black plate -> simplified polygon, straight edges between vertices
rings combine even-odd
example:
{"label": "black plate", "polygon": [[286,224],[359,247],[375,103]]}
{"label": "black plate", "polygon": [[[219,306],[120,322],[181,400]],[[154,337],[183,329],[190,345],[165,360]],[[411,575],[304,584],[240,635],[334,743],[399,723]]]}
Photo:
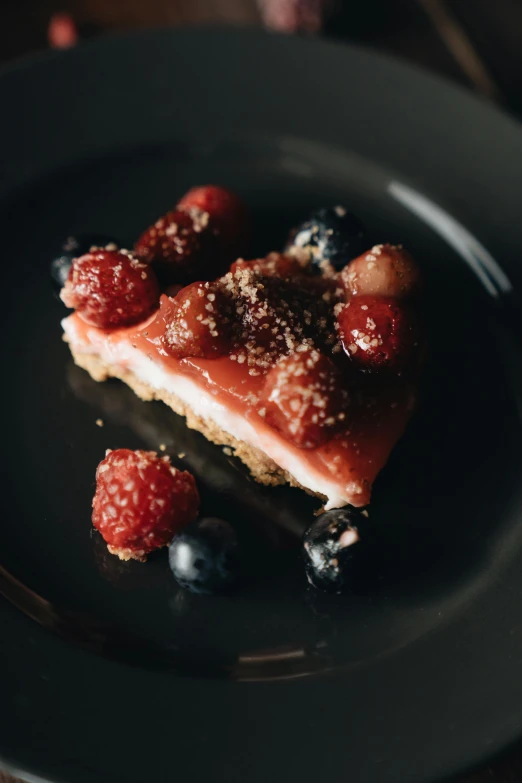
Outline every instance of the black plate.
{"label": "black plate", "polygon": [[[84,783],[188,780],[236,783],[295,780],[370,783],[432,781],[480,762],[517,738],[522,731],[522,522],[520,417],[521,368],[515,292],[520,285],[522,134],[516,123],[452,86],[393,62],[356,49],[244,31],[152,31],[93,42],[65,54],[51,54],[11,68],[0,77],[2,238],[3,384],[2,591],[2,696],[0,754],[7,768],[50,780]],[[345,598],[324,598],[306,587],[294,542],[318,505],[294,489],[263,489],[250,481],[241,467],[159,404],[143,404],[118,382],[99,386],[73,365],[60,339],[63,308],[50,289],[47,265],[62,237],[94,230],[128,242],[192,184],[213,180],[238,189],[255,211],[257,252],[279,247],[289,226],[314,206],[341,202],[354,207],[379,240],[402,241],[421,259],[427,279],[431,352],[420,413],[376,484],[373,511],[391,564],[377,588]],[[94,470],[106,447],[157,447],[163,441],[175,460],[197,472],[206,512],[232,518],[257,551],[251,583],[235,598],[203,598],[180,592],[169,575],[164,551],[145,564],[119,564],[89,527]]]}

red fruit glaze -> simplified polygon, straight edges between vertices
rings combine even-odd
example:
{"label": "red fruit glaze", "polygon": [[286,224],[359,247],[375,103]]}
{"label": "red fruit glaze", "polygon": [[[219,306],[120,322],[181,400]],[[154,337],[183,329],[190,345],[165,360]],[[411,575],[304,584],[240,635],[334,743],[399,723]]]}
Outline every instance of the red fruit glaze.
{"label": "red fruit glaze", "polygon": [[182,210],[178,209],[170,211],[144,232],[137,241],[134,248],[136,256],[145,263],[154,265],[161,280],[168,284],[177,283],[186,283],[209,276],[216,277],[221,270],[212,267],[216,257],[216,240],[209,223],[209,214],[195,207]]}
{"label": "red fruit glaze", "polygon": [[351,360],[359,369],[371,371],[388,370],[399,372],[405,369],[411,360],[418,338],[416,323],[409,309],[393,298],[366,296],[354,296],[338,315],[338,327],[344,350]]}
{"label": "red fruit glaze", "polygon": [[119,449],[109,452],[99,465],[96,474],[96,491],[93,500],[92,522],[107,543],[109,551],[124,560],[133,559],[144,560],[147,554],[156,549],[168,545],[177,531],[195,519],[199,505],[199,497],[194,478],[189,472],[179,471],[171,465],[168,456],[160,458],[153,452]]}
{"label": "red fruit glaze", "polygon": [[178,358],[189,357],[215,358],[229,352],[231,345],[232,315],[231,303],[215,283],[195,282],[184,288],[172,299],[162,299],[162,307],[161,314],[165,321],[164,346],[169,354]]}
{"label": "red fruit glaze", "polygon": [[74,260],[67,280],[61,292],[61,297],[66,306],[77,310],[85,321],[98,327],[107,328],[128,326],[143,320],[158,306],[159,294],[159,287],[154,271],[138,261],[127,251],[110,250],[99,248],[92,248],[90,252]]}
{"label": "red fruit glaze", "polygon": [[421,287],[421,278],[420,271],[411,255],[403,247],[386,244],[375,246],[365,253],[351,261],[340,273],[340,279],[348,295],[367,295],[392,297],[398,299],[404,299],[418,293]]}
{"label": "red fruit glaze", "polygon": [[300,448],[313,449],[325,444],[345,422],[345,411],[348,401],[347,391],[342,388],[342,379],[332,362],[317,350],[305,350],[281,359],[267,375],[261,395],[261,404],[265,409],[265,421],[277,430],[288,440]]}
{"label": "red fruit glaze", "polygon": [[232,192],[222,187],[214,185],[206,185],[192,188],[183,197],[176,207],[184,209],[191,207],[196,207],[207,212],[210,216],[212,223],[224,245],[226,250],[235,251],[236,257],[245,251],[245,241],[249,232],[249,220],[247,210],[240,198]]}

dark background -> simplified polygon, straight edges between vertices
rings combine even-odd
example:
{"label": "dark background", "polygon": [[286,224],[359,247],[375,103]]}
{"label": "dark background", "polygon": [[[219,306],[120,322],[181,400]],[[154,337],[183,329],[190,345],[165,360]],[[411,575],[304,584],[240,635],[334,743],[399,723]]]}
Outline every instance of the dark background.
{"label": "dark background", "polygon": [[4,0],[0,13],[0,61],[6,61],[48,46],[48,24],[53,14],[68,12],[76,22],[81,36],[102,34],[107,31],[143,26],[204,23],[262,24],[261,6],[273,7],[287,3],[300,7],[326,5],[322,34],[370,45],[395,54],[445,75],[503,104],[514,112],[522,113],[522,0],[322,0],[247,0],[109,0]]}
{"label": "dark background", "polygon": [[[114,0],[4,0],[0,12],[0,64],[73,38],[84,38],[135,27],[198,23],[267,24],[289,33],[316,34],[371,46],[439,73],[463,85],[515,114],[522,115],[522,0],[343,0],[258,0]],[[461,783],[520,783],[522,779],[522,749]],[[300,27],[315,27],[306,11],[320,6],[323,10],[321,29],[303,31]],[[0,773],[0,783],[14,780]],[[2,119],[9,121],[5,111]]]}

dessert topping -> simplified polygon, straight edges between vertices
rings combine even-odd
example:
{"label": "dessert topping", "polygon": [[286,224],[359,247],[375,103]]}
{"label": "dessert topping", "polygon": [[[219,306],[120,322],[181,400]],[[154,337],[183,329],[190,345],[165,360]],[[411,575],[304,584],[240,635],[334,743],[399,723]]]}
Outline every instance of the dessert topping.
{"label": "dessert topping", "polygon": [[109,551],[124,560],[130,559],[145,560],[147,553],[169,544],[175,533],[196,518],[199,504],[199,497],[194,478],[189,472],[178,470],[170,464],[169,456],[158,457],[155,452],[118,449],[109,452],[99,465],[96,474],[96,490],[93,502],[92,522],[107,543]]}
{"label": "dessert topping", "polygon": [[378,297],[358,295],[351,298],[338,314],[338,328],[344,350],[356,367],[368,371],[388,370],[399,372],[405,369],[411,359],[419,339],[417,323],[408,307],[395,299],[388,297]]}
{"label": "dessert topping", "polygon": [[160,281],[166,284],[185,283],[216,276],[220,270],[215,268],[217,241],[209,223],[209,214],[195,206],[182,209],[178,208],[167,213],[159,219],[140,236],[135,245],[136,256],[145,263],[154,265]]}
{"label": "dessert topping", "polygon": [[85,321],[101,328],[108,328],[129,326],[148,317],[158,305],[159,291],[157,279],[153,270],[138,261],[129,251],[112,249],[92,248],[91,250],[73,261],[68,277],[60,295],[66,306],[77,310]]}
{"label": "dessert topping", "polygon": [[172,299],[162,298],[162,308],[161,315],[165,321],[164,346],[168,353],[179,358],[188,357],[215,358],[229,352],[231,348],[233,312],[232,302],[217,284],[205,282],[195,282],[184,288]]}
{"label": "dessert topping", "polygon": [[322,208],[315,213],[306,221],[291,232],[287,244],[287,251],[301,256],[303,252],[307,253],[312,263],[317,269],[326,274],[332,274],[341,269],[352,259],[360,254],[369,243],[365,228],[358,218],[341,206],[336,206],[331,208]]}
{"label": "dessert topping", "polygon": [[346,411],[349,401],[348,391],[343,388],[342,378],[332,361],[315,349],[304,349],[282,358],[268,373],[261,395],[261,405],[264,411],[265,421],[298,447],[311,449],[322,445],[330,439],[341,426],[346,426]]}
{"label": "dessert topping", "polygon": [[341,593],[365,579],[372,573],[372,567],[374,542],[369,530],[367,520],[362,517],[366,512],[347,507],[328,511],[319,516],[306,532],[303,541],[303,553],[308,581],[314,586],[328,592]]}
{"label": "dessert topping", "polygon": [[195,593],[220,593],[231,587],[237,579],[239,572],[239,549],[236,534],[230,524],[223,520],[211,517],[199,519],[182,530],[172,541],[169,548],[169,564],[175,578],[181,586]]}
{"label": "dessert topping", "polygon": [[207,185],[191,188],[177,205],[177,209],[186,209],[190,207],[196,207],[209,214],[213,229],[218,236],[222,255],[228,258],[228,264],[232,260],[245,252],[249,231],[249,218],[246,208],[241,200],[236,194],[225,188],[214,185]]}
{"label": "dessert topping", "polygon": [[418,293],[420,286],[420,272],[411,255],[401,247],[386,244],[377,245],[353,260],[342,270],[340,275],[341,281],[348,295],[365,295],[393,297],[399,299],[404,299]]}

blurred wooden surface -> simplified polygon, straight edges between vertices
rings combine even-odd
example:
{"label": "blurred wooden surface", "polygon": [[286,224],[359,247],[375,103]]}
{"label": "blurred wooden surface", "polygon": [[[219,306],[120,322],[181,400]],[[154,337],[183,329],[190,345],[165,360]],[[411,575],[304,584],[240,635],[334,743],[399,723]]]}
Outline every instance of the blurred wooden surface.
{"label": "blurred wooden surface", "polygon": [[[335,10],[326,23],[324,32],[328,37],[368,44],[442,74],[475,90],[487,94],[517,113],[522,111],[522,0],[344,0],[338,0]],[[122,28],[213,22],[240,24],[261,24],[256,0],[111,0],[19,0],[0,6],[0,62],[45,48],[47,27],[51,14],[58,11],[71,13],[82,31],[89,35]],[[522,783],[522,750],[465,779],[461,783]],[[0,783],[17,783],[14,778],[0,772]]]}

